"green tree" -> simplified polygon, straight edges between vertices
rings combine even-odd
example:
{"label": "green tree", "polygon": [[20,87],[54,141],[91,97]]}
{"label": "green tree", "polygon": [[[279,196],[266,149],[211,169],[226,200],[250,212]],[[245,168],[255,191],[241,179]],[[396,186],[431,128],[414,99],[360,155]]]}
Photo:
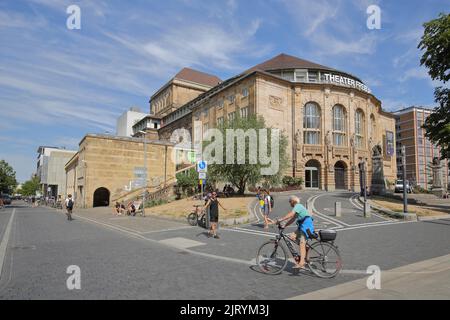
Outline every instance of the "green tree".
{"label": "green tree", "polygon": [[199,182],[198,178],[198,174],[195,169],[191,169],[183,173],[179,173],[176,175],[177,183],[177,187],[180,188],[183,193],[189,196],[190,195],[194,194]]}
{"label": "green tree", "polygon": [[2,160],[0,160],[0,193],[5,193],[9,194],[13,192],[13,191],[17,185],[16,177],[16,173],[13,169],[6,161]]}
{"label": "green tree", "polygon": [[[450,14],[445,14],[441,13],[438,18],[430,21],[424,24],[424,33],[418,46],[418,48],[424,51],[420,61],[421,64],[428,68],[428,72],[432,79],[446,83],[450,78]],[[436,87],[434,94],[435,101],[438,105],[433,112],[426,120],[423,127],[426,131],[426,136],[434,143],[439,145],[441,149],[441,158],[449,158],[450,152],[450,89],[447,87]]]}
{"label": "green tree", "polygon": [[34,176],[29,180],[27,181],[23,184],[21,189],[19,193],[23,195],[24,196],[31,196],[35,195],[37,191],[39,191],[41,187],[39,177],[35,176]]}
{"label": "green tree", "polygon": [[[261,156],[260,141],[261,137],[259,129],[271,129],[266,126],[264,118],[261,116],[257,117],[253,115],[246,118],[242,118],[238,116],[232,121],[226,121],[217,127],[220,132],[223,139],[223,143],[221,147],[222,155],[222,164],[208,164],[208,179],[232,184],[237,189],[239,194],[244,194],[247,184],[254,185],[262,181],[265,185],[280,185],[284,173],[288,163],[286,150],[288,144],[286,136],[280,132],[279,147],[279,151],[272,147],[272,130],[267,130],[267,150],[266,154],[269,156],[278,152],[278,157],[279,161],[278,170],[273,174],[262,175],[261,169],[271,167],[261,163]],[[251,132],[249,130],[254,129],[256,134],[253,141],[249,136],[244,136],[245,146],[238,151],[241,155],[245,149],[245,158],[242,165],[238,163],[238,154],[237,139],[234,138],[234,154],[228,156],[233,159],[232,164],[227,164],[227,144],[229,143],[226,138],[228,129],[238,130],[241,129],[241,133]],[[258,155],[256,164],[251,161],[249,150],[257,146],[258,148]],[[211,141],[204,141],[204,153],[210,145],[210,150],[214,149],[213,146],[216,145],[216,137],[211,137]],[[210,156],[220,158],[213,150]]]}

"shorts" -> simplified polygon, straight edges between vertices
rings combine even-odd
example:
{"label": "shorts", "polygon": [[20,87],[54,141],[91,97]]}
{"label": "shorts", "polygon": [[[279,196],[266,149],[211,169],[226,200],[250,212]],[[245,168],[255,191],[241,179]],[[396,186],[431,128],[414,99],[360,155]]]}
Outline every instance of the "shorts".
{"label": "shorts", "polygon": [[296,236],[296,238],[297,240],[301,242],[301,241],[306,242],[306,238],[307,238],[305,234],[302,230],[298,229],[294,232]]}

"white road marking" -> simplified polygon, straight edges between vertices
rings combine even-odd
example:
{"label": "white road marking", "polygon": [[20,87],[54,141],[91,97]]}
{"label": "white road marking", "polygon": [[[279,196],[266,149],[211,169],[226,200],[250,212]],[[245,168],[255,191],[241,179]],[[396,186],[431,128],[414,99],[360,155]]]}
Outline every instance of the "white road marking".
{"label": "white road marking", "polygon": [[4,233],[2,240],[0,244],[0,279],[1,279],[3,268],[3,266],[6,254],[8,244],[11,230],[13,221],[15,215],[15,211],[16,209],[14,208],[11,215]]}
{"label": "white road marking", "polygon": [[[361,210],[364,210],[363,206],[359,203],[358,202],[357,197],[358,199],[358,195],[354,195],[349,198],[351,204],[357,208]],[[373,215],[386,221],[397,221],[397,220],[390,218],[385,217],[376,213],[371,210],[371,215]]]}
{"label": "white road marking", "polygon": [[106,228],[112,229],[116,231],[121,232],[135,238],[149,242],[164,246],[173,250],[183,251],[191,254],[213,259],[242,264],[249,266],[254,265],[251,261],[247,260],[238,259],[221,256],[205,253],[183,248],[177,248],[171,245],[163,243],[159,241],[147,238],[140,234],[136,232],[131,232],[125,229],[105,223],[84,217],[73,215],[76,217],[89,222],[100,225]]}
{"label": "white road marking", "polygon": [[263,236],[272,238],[277,235],[276,234],[276,233],[265,232],[255,231],[255,230],[240,228],[237,227],[233,228],[223,228],[220,230],[225,231],[237,232],[255,235]]}
{"label": "white road marking", "polygon": [[334,224],[334,225],[342,227],[345,226],[351,226],[339,220],[336,220],[330,217],[319,212],[315,207],[315,201],[320,197],[326,194],[324,193],[325,194],[320,194],[312,197],[307,200],[311,200],[311,205],[313,213],[314,213],[318,216],[324,220]]}
{"label": "white road marking", "polygon": [[332,228],[330,229],[334,229],[339,232],[342,231],[346,231],[350,230],[366,228],[375,227],[386,226],[399,224],[416,223],[418,222],[416,221],[400,221],[398,222],[387,222],[379,223],[367,224],[363,224],[355,226],[347,227],[339,229],[340,228]]}

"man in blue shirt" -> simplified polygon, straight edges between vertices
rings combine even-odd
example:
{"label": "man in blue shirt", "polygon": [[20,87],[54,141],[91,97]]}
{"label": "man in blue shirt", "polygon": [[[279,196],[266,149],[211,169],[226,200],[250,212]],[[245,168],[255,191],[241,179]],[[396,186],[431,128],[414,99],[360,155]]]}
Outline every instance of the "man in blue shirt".
{"label": "man in blue shirt", "polygon": [[278,219],[278,222],[282,222],[287,220],[285,227],[291,224],[296,221],[298,225],[298,229],[293,233],[288,236],[295,241],[299,241],[300,262],[299,260],[293,268],[303,268],[305,264],[306,248],[306,239],[309,238],[307,230],[314,234],[313,220],[311,216],[305,207],[300,203],[300,199],[296,196],[289,196],[289,203],[293,209],[287,215],[280,219]]}

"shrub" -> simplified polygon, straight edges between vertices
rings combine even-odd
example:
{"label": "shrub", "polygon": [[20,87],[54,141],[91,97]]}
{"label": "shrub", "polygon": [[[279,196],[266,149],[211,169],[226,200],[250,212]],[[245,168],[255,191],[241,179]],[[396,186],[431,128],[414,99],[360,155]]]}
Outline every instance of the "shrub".
{"label": "shrub", "polygon": [[299,178],[288,176],[284,176],[282,180],[282,182],[283,186],[290,187],[294,186],[295,187],[300,187],[302,184],[303,186],[303,178],[301,177],[297,177]]}

